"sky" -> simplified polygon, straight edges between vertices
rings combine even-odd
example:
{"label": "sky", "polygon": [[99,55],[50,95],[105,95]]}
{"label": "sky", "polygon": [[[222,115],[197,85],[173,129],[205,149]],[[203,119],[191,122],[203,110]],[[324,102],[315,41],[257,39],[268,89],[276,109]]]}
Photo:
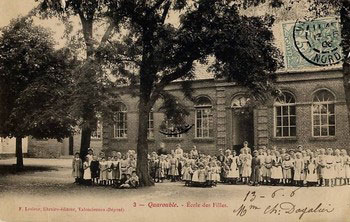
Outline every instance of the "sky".
{"label": "sky", "polygon": [[[20,16],[28,15],[27,14],[31,11],[30,10],[37,6],[38,3],[33,0],[0,0],[0,28],[5,26],[9,24],[11,20]],[[56,19],[51,19],[41,20],[37,18],[33,20],[35,24],[43,26],[43,27],[51,29],[54,33],[54,37],[57,43],[58,43],[57,48],[61,47],[64,43],[64,41],[60,38],[63,36],[64,26]]]}
{"label": "sky", "polygon": [[0,3],[0,27],[2,27],[8,25],[11,19],[15,18],[20,15],[24,15],[26,14],[36,5],[34,0],[1,0]]}
{"label": "sky", "polygon": [[[11,19],[13,19],[21,15],[25,15],[38,4],[35,0],[0,0],[0,28],[9,24]],[[58,44],[56,47],[60,48],[64,46],[65,42],[62,38],[64,29],[64,26],[56,19],[48,19],[46,20],[34,19],[34,23],[38,25],[42,25],[43,27],[48,28],[52,30],[54,34],[54,38]],[[300,14],[302,10],[301,11],[299,7],[297,11],[290,11],[284,15],[283,13],[279,15],[279,18],[289,19],[293,19],[293,17],[299,17],[294,14]],[[274,34],[277,39],[281,40],[280,26],[276,25],[274,28]],[[169,22],[175,25],[178,24],[178,21],[173,19],[179,16],[170,16]],[[263,14],[265,10],[258,10],[254,9],[256,10],[251,10],[252,14],[256,15],[257,11]],[[276,44],[278,48],[283,48],[281,44],[283,42],[277,40]],[[202,70],[198,72],[203,74],[207,72],[201,67],[196,67]],[[249,15],[249,11],[247,14]]]}

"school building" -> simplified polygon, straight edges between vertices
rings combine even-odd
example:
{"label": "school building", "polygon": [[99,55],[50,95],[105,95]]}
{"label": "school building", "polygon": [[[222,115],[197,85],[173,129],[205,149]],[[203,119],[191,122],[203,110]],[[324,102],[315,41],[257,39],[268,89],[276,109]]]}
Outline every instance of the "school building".
{"label": "school building", "polygon": [[[215,154],[220,149],[240,149],[244,140],[248,140],[250,147],[274,146],[288,148],[296,148],[299,144],[311,149],[322,148],[347,148],[350,143],[348,114],[345,99],[341,61],[342,57],[340,42],[339,22],[335,16],[304,21],[300,20],[280,21],[274,26],[274,33],[276,37],[276,44],[281,50],[284,56],[284,68],[278,71],[277,86],[283,92],[280,96],[252,109],[247,109],[246,106],[251,102],[246,89],[235,84],[212,78],[206,74],[205,78],[200,78],[192,82],[193,94],[195,102],[188,101],[182,93],[180,82],[174,82],[165,89],[176,96],[188,108],[190,114],[185,121],[189,124],[194,124],[193,128],[184,134],[173,136],[164,135],[159,132],[160,126],[164,121],[164,115],[160,109],[161,101],[156,103],[149,117],[148,143],[150,151],[158,149],[161,142],[165,143],[168,150],[174,149],[177,144],[181,144],[184,150],[189,151],[195,144],[199,150],[208,154]],[[138,113],[138,99],[129,95],[123,95],[120,100],[116,123],[103,123],[103,147],[107,150],[127,151],[129,149],[136,149],[137,139]],[[198,77],[202,77],[204,73],[199,73]]]}
{"label": "school building", "polygon": [[[251,103],[247,90],[239,85],[214,78],[203,69],[198,71],[197,79],[192,82],[194,102],[187,100],[181,91],[181,82],[174,82],[165,89],[174,95],[191,111],[185,122],[195,125],[185,134],[168,136],[160,133],[160,125],[165,121],[161,106],[161,101],[157,101],[149,116],[148,143],[150,151],[157,150],[161,142],[165,143],[167,150],[174,149],[177,144],[181,144],[184,151],[189,151],[193,145],[197,145],[198,150],[210,154],[217,154],[219,149],[239,149],[246,139],[249,143],[251,148],[265,146],[270,147],[274,146],[288,148],[295,148],[299,144],[307,148],[332,148],[347,149],[350,143],[348,110],[346,106],[342,72],[339,24],[336,17],[329,17],[303,21],[299,19],[285,20],[279,19],[273,29],[276,39],[276,44],[284,55],[284,68],[278,71],[276,84],[282,91],[282,95],[252,109],[247,109],[247,104]],[[130,149],[136,149],[137,140],[138,112],[138,98],[123,93],[118,104],[118,111],[115,123],[104,121],[93,135],[91,146],[97,154],[101,151],[109,152],[113,150],[124,152]],[[73,138],[65,139],[62,143],[52,140],[44,141],[30,140],[28,146],[28,155],[40,157],[56,157],[64,155],[70,155],[79,150],[81,136],[77,135]],[[115,90],[123,90],[122,87]]]}
{"label": "school building", "polygon": [[[348,114],[345,102],[342,74],[340,70],[330,70],[326,71],[293,73],[279,73],[277,83],[282,92],[281,96],[251,110],[244,107],[248,99],[246,89],[231,83],[213,79],[198,80],[193,82],[194,95],[196,99],[195,104],[185,99],[181,91],[180,83],[174,83],[166,89],[177,96],[187,107],[190,113],[185,122],[195,125],[187,133],[177,136],[169,136],[159,133],[160,124],[164,121],[164,114],[159,110],[160,103],[156,104],[149,116],[149,123],[148,144],[151,150],[159,149],[159,143],[164,142],[169,150],[174,149],[176,145],[180,143],[185,151],[189,151],[195,144],[200,151],[210,154],[218,153],[218,149],[234,148],[238,149],[242,147],[243,141],[247,140],[251,147],[274,146],[288,148],[295,148],[300,144],[307,148],[347,148],[350,143]],[[130,149],[136,149],[137,139],[138,113],[137,109],[138,103],[137,99],[125,94],[119,104],[117,124],[104,124],[103,131],[103,147],[111,150],[126,151]]]}

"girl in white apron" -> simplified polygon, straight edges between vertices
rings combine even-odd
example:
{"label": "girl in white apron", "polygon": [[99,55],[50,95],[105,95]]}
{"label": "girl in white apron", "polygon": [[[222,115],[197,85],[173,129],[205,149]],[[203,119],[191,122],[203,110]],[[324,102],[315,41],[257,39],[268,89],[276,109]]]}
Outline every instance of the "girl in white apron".
{"label": "girl in white apron", "polygon": [[317,158],[317,154],[315,153],[314,155],[311,151],[311,153],[309,153],[309,157],[310,157],[307,161],[307,174],[306,176],[307,186],[314,186],[316,185],[318,181],[317,168],[318,163]]}
{"label": "girl in white apron", "polygon": [[86,158],[83,164],[84,175],[83,178],[85,182],[87,185],[91,185],[91,174],[90,165],[90,161],[89,157],[86,157]]}

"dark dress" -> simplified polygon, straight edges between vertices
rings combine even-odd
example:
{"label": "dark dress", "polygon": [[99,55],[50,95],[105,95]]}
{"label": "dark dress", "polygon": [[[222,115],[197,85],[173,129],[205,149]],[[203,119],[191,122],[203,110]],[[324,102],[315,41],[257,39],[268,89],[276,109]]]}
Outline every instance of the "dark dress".
{"label": "dark dress", "polygon": [[179,161],[178,168],[178,174],[181,178],[182,173],[182,169],[183,165],[182,167],[182,163],[183,162]]}
{"label": "dark dress", "polygon": [[98,178],[99,176],[99,161],[95,160],[92,160],[90,165],[91,175],[92,178]]}
{"label": "dark dress", "polygon": [[150,170],[150,174],[153,179],[155,179],[156,175],[156,171],[157,167],[158,163],[157,165],[158,162],[153,160],[150,160],[149,163]]}
{"label": "dark dress", "polygon": [[219,160],[222,164],[225,160],[227,158],[223,155],[219,155],[218,157],[217,155],[217,160]]}
{"label": "dark dress", "polygon": [[251,166],[252,168],[251,180],[253,184],[259,183],[260,181],[260,173],[261,163],[260,158],[256,157],[253,157]]}

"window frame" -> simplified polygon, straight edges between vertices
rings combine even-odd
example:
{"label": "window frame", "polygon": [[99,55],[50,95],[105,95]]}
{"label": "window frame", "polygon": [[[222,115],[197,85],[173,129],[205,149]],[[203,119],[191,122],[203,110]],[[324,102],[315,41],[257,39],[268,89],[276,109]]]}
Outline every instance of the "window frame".
{"label": "window frame", "polygon": [[[331,91],[327,89],[323,88],[324,89],[319,89],[315,91],[312,95],[311,114],[311,129],[312,137],[315,138],[334,138],[336,135],[336,128],[337,124],[336,119],[336,98],[335,94]],[[318,92],[319,93],[323,91],[328,92],[330,96],[331,95],[333,100],[327,101],[321,101],[314,102]],[[326,113],[327,114],[323,114],[321,110],[320,113],[315,114],[314,111],[314,106],[317,105],[326,105]],[[327,124],[322,124],[322,115],[326,115],[327,119]],[[319,123],[318,125],[314,124],[315,115],[319,117]],[[329,114],[329,105],[333,105],[333,114]],[[327,135],[322,135],[322,128],[325,128],[323,127],[327,128]],[[334,124],[329,124],[330,116],[331,116],[335,117],[334,118]],[[319,127],[319,135],[315,135],[315,127]],[[334,127],[334,135],[330,135],[330,127]]]}
{"label": "window frame", "polygon": [[[155,133],[154,128],[154,114],[152,109],[149,113],[148,117],[148,121],[147,136],[148,139],[153,139],[155,138],[154,131]],[[151,123],[153,124],[150,124]]]}
{"label": "window frame", "polygon": [[[127,107],[124,103],[120,102],[119,101],[119,105],[126,109],[121,110],[119,106],[118,108],[119,108],[116,113],[117,117],[114,123],[113,128],[113,138],[120,139],[126,139],[127,137],[128,126],[127,123]],[[123,128],[118,129],[117,127],[116,129],[116,124],[117,126],[119,122],[123,123]],[[120,114],[123,114],[123,119],[122,121],[118,121],[120,120]],[[122,134],[125,136],[120,136]]]}
{"label": "window frame", "polygon": [[[213,138],[213,132],[214,128],[213,123],[214,125],[213,118],[213,106],[211,101],[209,97],[204,96],[200,96],[202,97],[198,97],[194,106],[195,112],[195,133],[194,138],[197,139],[208,139]],[[208,100],[208,104],[198,104],[198,100],[204,98]],[[200,120],[201,118],[201,128],[198,128],[198,111],[202,112],[201,113]],[[203,126],[203,122],[207,120],[207,125],[205,129]],[[204,113],[207,111],[206,110],[210,112],[205,116],[204,117]],[[198,134],[198,130],[200,130],[201,134],[201,135]],[[206,134],[203,132],[207,132],[207,135],[203,135]]]}
{"label": "window frame", "polygon": [[[296,138],[297,134],[297,118],[296,99],[293,93],[292,93],[288,91],[283,91],[282,94],[283,94],[285,103],[276,104],[279,99],[280,98],[275,98],[273,105],[273,110],[274,114],[273,116],[274,120],[273,124],[274,138],[283,139]],[[283,120],[284,118],[288,117],[288,124],[284,127]],[[286,95],[290,96],[294,102],[289,102],[289,100],[287,104],[287,97]],[[295,114],[293,115],[290,114],[292,105],[293,106],[295,110]],[[288,136],[284,136],[284,128],[288,128]],[[281,136],[277,135],[277,129],[281,127]],[[291,125],[291,118],[294,117],[295,119],[295,125]],[[291,129],[295,127],[295,135],[291,135]],[[287,106],[287,115],[284,115],[284,111],[283,108]],[[277,116],[277,109],[281,109],[281,115]],[[281,125],[279,126],[277,125],[278,121],[278,118],[281,118]]]}

